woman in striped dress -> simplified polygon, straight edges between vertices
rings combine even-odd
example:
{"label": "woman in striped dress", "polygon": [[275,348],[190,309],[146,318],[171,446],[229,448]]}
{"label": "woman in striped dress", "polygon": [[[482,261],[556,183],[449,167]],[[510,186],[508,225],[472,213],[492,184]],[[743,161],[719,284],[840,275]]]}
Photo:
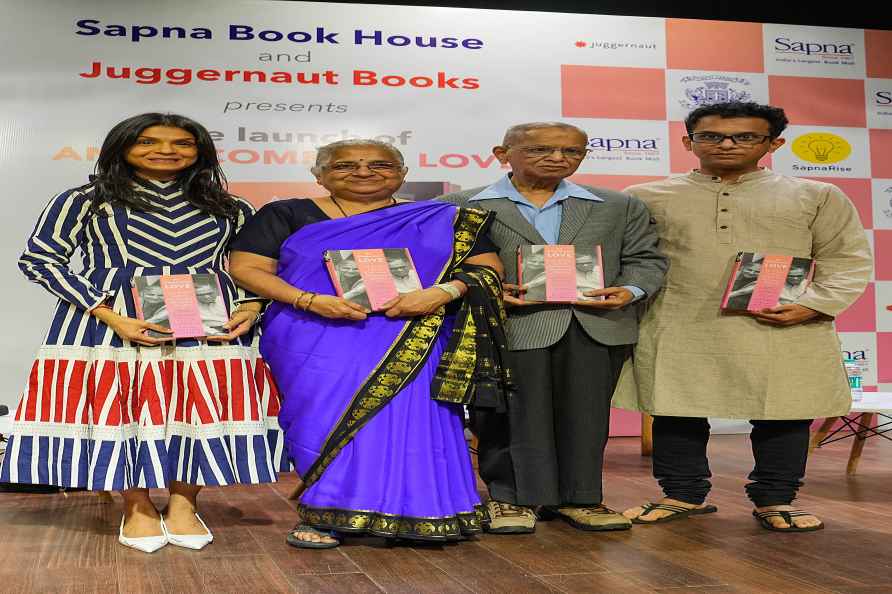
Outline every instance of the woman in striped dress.
{"label": "woman in striped dress", "polygon": [[[149,113],[130,118],[115,126],[104,141],[91,183],[54,196],[41,215],[18,265],[27,277],[60,298],[46,337],[34,363],[13,426],[0,481],[123,492],[124,509],[119,542],[150,553],[168,543],[198,549],[214,538],[197,514],[197,495],[203,485],[271,483],[282,466],[282,447],[277,420],[279,395],[257,350],[253,328],[262,304],[237,288],[223,267],[230,241],[254,212],[250,205],[229,195],[210,135],[202,125],[182,116]],[[166,328],[137,319],[131,286],[135,275],[216,273],[230,313],[227,336],[216,339],[153,339],[148,330],[170,333]],[[162,518],[148,497],[149,488],[168,488],[171,494]],[[82,256],[82,269],[75,272],[70,261],[77,250]]]}

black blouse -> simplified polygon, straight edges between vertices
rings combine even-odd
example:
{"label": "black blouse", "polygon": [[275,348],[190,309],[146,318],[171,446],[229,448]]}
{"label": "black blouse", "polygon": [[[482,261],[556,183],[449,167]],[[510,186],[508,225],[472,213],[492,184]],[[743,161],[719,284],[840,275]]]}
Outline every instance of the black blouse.
{"label": "black blouse", "polygon": [[[243,227],[230,245],[231,250],[247,252],[278,260],[281,246],[285,240],[306,225],[331,219],[312,199],[288,199],[269,203],[260,209]],[[468,257],[486,253],[497,253],[498,249],[486,234],[480,236]],[[390,208],[396,205],[385,207]]]}

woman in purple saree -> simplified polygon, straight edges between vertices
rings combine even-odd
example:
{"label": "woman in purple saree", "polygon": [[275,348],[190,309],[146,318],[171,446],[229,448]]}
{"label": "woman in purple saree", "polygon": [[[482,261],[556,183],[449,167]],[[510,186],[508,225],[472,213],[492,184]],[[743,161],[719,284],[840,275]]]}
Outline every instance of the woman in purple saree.
{"label": "woman in purple saree", "polygon": [[[264,316],[261,350],[284,397],[279,418],[287,448],[305,485],[299,507],[300,523],[288,537],[288,543],[301,548],[325,548],[338,545],[334,533],[367,533],[381,536],[444,541],[479,532],[482,517],[476,483],[464,437],[462,404],[500,407],[509,381],[500,356],[504,349],[499,260],[485,233],[490,220],[485,213],[438,202],[398,202],[392,195],[402,184],[406,171],[400,151],[379,141],[341,141],[319,149],[314,175],[331,195],[320,199],[277,201],[261,209],[232,246],[231,273],[241,285],[273,301]],[[408,248],[423,288],[399,295],[377,312],[337,296],[322,256],[326,250]]]}

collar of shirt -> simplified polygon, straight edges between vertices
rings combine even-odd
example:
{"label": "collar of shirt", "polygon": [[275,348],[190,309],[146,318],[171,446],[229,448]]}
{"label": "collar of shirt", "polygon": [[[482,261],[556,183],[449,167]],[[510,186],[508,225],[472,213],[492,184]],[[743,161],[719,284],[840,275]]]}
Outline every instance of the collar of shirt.
{"label": "collar of shirt", "polygon": [[500,198],[507,198],[513,202],[533,208],[540,211],[548,208],[554,204],[559,203],[570,197],[601,202],[604,200],[582,187],[565,179],[560,181],[553,195],[541,208],[534,205],[514,187],[509,174],[469,199],[469,201],[476,201]]}
{"label": "collar of shirt", "polygon": [[498,198],[506,198],[513,202],[519,212],[539,233],[547,243],[554,244],[558,242],[562,220],[562,202],[571,197],[594,201],[603,202],[603,199],[583,188],[566,180],[561,180],[552,196],[540,207],[533,204],[518,191],[513,185],[509,175],[468,200],[472,202]]}
{"label": "collar of shirt", "polygon": [[701,173],[699,170],[692,170],[688,175],[689,179],[698,183],[714,184],[731,183],[741,183],[769,177],[775,175],[774,172],[767,168],[760,168],[759,170],[741,175],[735,182],[723,182],[720,176],[712,176]]}

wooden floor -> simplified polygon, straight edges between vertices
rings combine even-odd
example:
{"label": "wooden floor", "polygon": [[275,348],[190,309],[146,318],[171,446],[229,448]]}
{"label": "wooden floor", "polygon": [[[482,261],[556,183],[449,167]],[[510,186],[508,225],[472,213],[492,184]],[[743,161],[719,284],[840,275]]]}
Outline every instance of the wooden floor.
{"label": "wooden floor", "polygon": [[[215,542],[200,553],[169,546],[150,556],[122,547],[115,542],[120,514],[118,505],[102,505],[94,494],[46,495],[0,494],[0,593],[172,592],[207,593],[321,592],[338,593],[390,592],[413,593],[521,592],[674,593],[892,593],[892,444],[878,438],[868,442],[857,477],[845,478],[848,442],[827,446],[813,455],[800,505],[823,516],[828,529],[810,534],[776,534],[761,530],[753,519],[742,489],[752,460],[745,436],[715,436],[709,446],[715,483],[710,501],[720,507],[719,514],[658,526],[635,526],[631,531],[603,534],[578,532],[561,521],[541,522],[535,535],[515,536],[485,535],[474,541],[442,546],[387,546],[380,538],[350,539],[339,550],[299,551],[284,544],[284,536],[295,520],[292,503],[285,498],[295,483],[290,476],[275,485],[206,490],[202,495],[202,515],[215,534]],[[607,504],[620,510],[657,496],[647,460],[640,457],[636,438],[611,439],[606,476]]]}

